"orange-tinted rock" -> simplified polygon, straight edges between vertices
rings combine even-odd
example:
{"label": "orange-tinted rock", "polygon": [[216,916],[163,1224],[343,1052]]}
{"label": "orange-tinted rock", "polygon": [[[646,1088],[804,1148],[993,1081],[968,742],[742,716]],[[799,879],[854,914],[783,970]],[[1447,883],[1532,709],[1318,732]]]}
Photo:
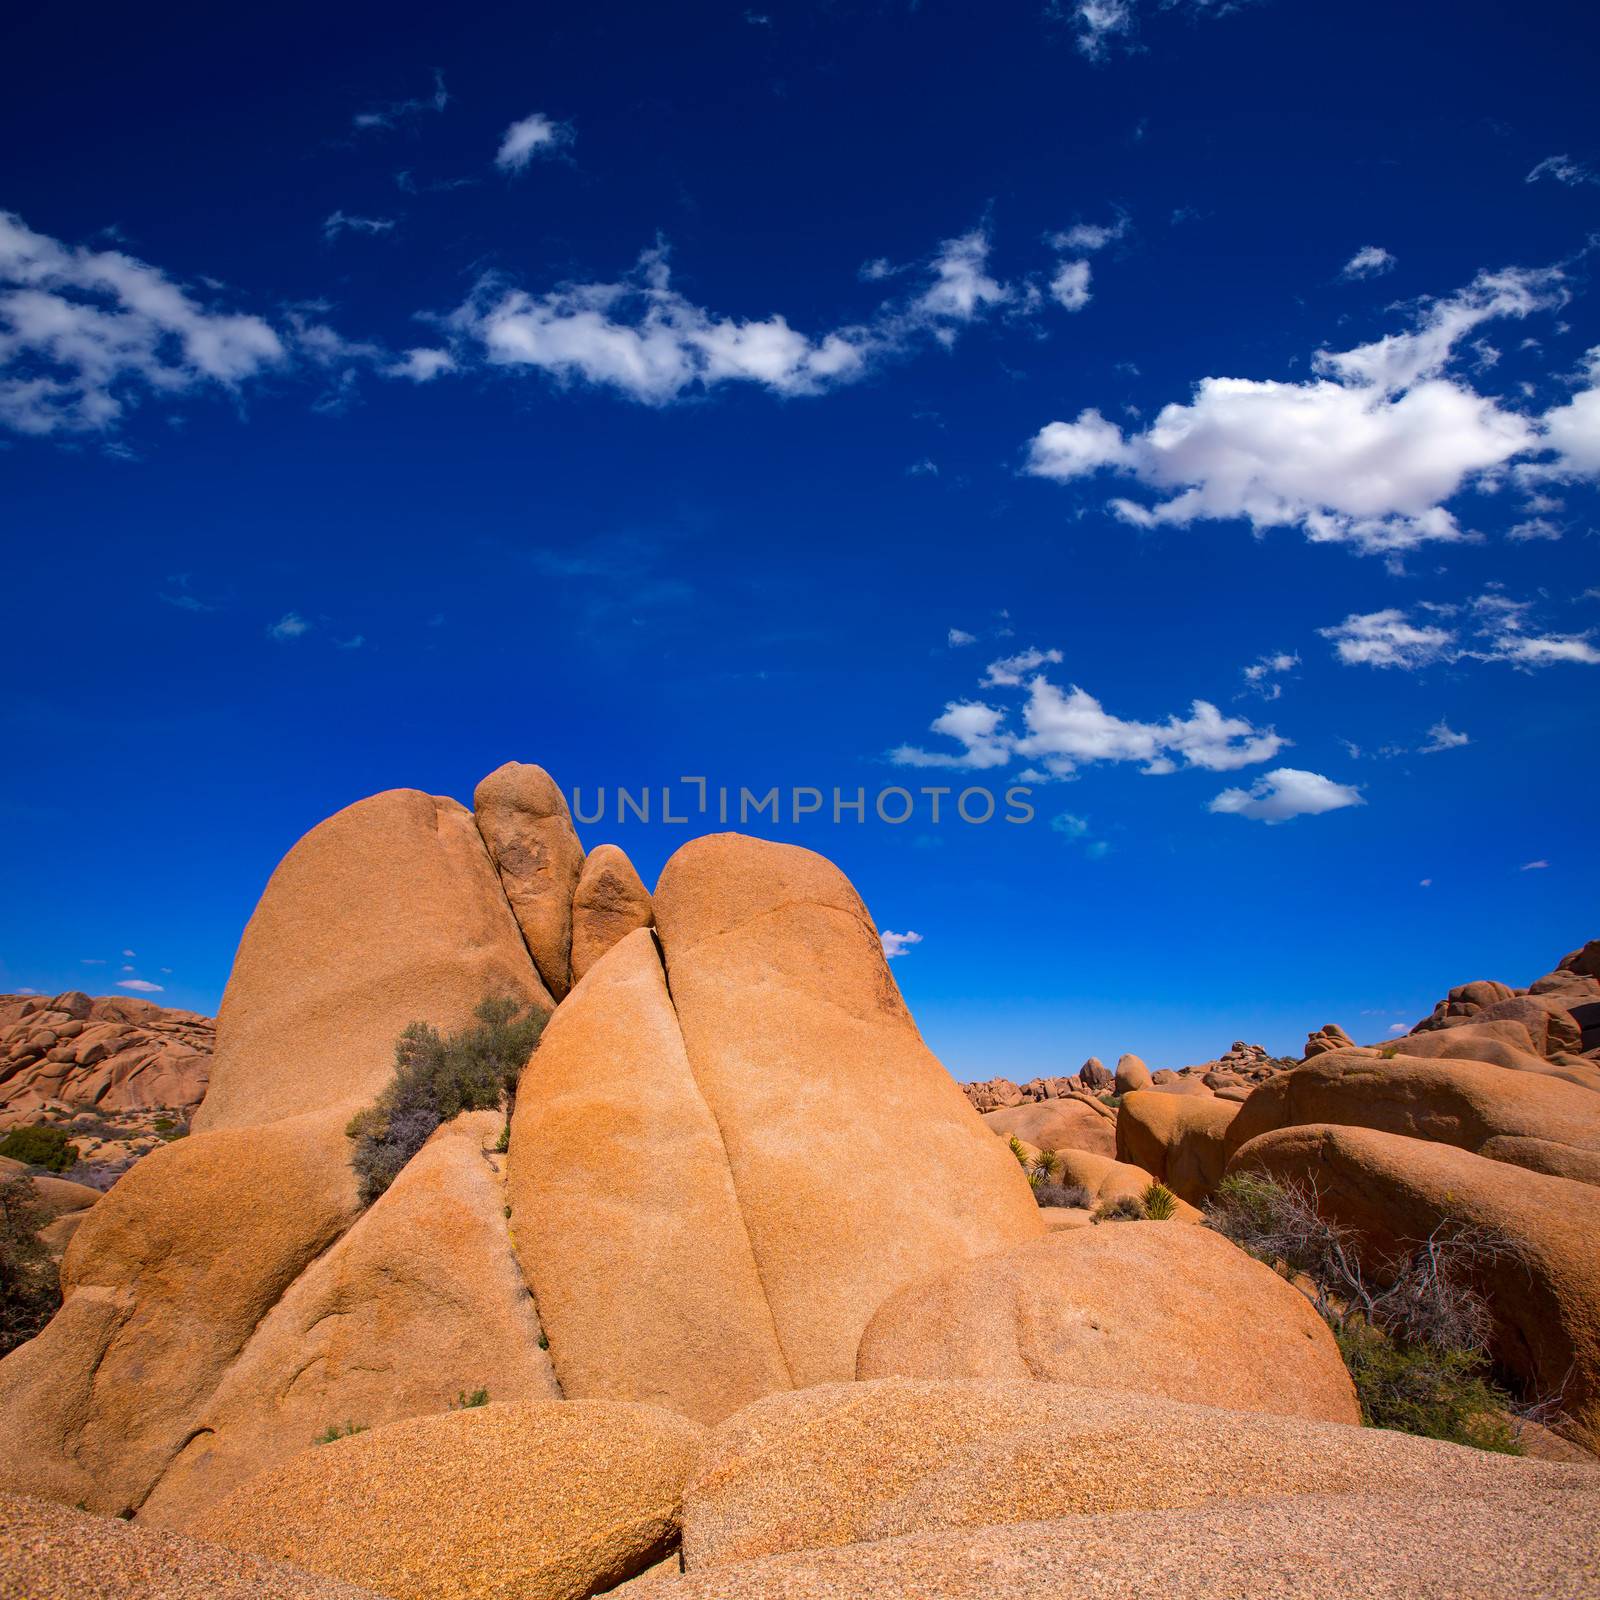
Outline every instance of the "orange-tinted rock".
{"label": "orange-tinted rock", "polygon": [[1149,1222],[1095,1227],[1049,1237],[921,1279],[891,1295],[867,1326],[858,1355],[857,1378],[1038,1380],[1081,1384],[1098,1372],[1123,1389],[1192,1403],[1358,1424],[1361,1418],[1351,1382],[1332,1335],[1305,1296],[1270,1269],[1213,1231]]}
{"label": "orange-tinted rock", "polygon": [[713,1421],[790,1381],[744,1220],[723,1139],[688,1061],[653,934],[639,929],[623,939],[586,974],[550,1021],[518,1097],[510,1149],[510,1191],[517,1248],[545,1324],[557,1373],[568,1398],[630,1400],[666,1406],[702,1421]]}
{"label": "orange-tinted rock", "polygon": [[[851,1376],[861,1331],[882,1300],[900,1284],[933,1269],[1042,1234],[1037,1205],[1015,1159],[984,1126],[960,1089],[925,1045],[889,972],[876,926],[843,873],[810,851],[735,835],[714,835],[685,844],[666,865],[655,893],[657,923],[689,1064],[724,1137],[734,1184],[791,1379],[802,1386]],[[910,1139],[915,1144],[916,1182],[889,1180]]]}
{"label": "orange-tinted rock", "polygon": [[1120,1095],[1150,1087],[1152,1078],[1148,1068],[1141,1058],[1130,1053],[1125,1053],[1119,1059],[1114,1078],[1115,1092]]}
{"label": "orange-tinted rock", "polygon": [[1110,1157],[1115,1155],[1115,1120],[1075,1098],[1056,1098],[990,1112],[984,1115],[984,1122],[1002,1138],[1017,1137],[1042,1150],[1084,1150]]}
{"label": "orange-tinted rock", "polygon": [[1226,1162],[1225,1136],[1240,1106],[1207,1094],[1204,1098],[1170,1094],[1153,1089],[1126,1094],[1120,1105],[1117,1123],[1117,1159],[1138,1165],[1162,1181],[1180,1197],[1198,1206],[1221,1180]]}
{"label": "orange-tinted rock", "polygon": [[1362,1128],[1315,1125],[1262,1134],[1239,1148],[1228,1168],[1314,1184],[1322,1212],[1360,1234],[1369,1263],[1415,1245],[1447,1219],[1484,1227],[1509,1246],[1475,1266],[1477,1281],[1494,1315],[1493,1355],[1537,1396],[1561,1396],[1581,1442],[1600,1447],[1600,1251],[1595,1250],[1593,1186],[1508,1165],[1453,1146]]}
{"label": "orange-tinted rock", "polygon": [[474,794],[476,822],[532,957],[551,995],[558,1001],[570,990],[573,899],[585,859],[563,793],[547,772],[537,765],[509,761],[481,780]]}
{"label": "orange-tinted rock", "polygon": [[601,957],[634,930],[653,926],[654,916],[652,899],[626,854],[616,845],[602,844],[585,856],[572,903],[571,976],[574,986]]}

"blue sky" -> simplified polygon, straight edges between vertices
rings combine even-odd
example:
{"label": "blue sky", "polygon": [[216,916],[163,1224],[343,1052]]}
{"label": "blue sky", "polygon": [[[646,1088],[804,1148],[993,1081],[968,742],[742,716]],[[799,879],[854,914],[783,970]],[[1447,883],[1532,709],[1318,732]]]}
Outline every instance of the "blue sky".
{"label": "blue sky", "polygon": [[[904,947],[894,968],[930,1042],[959,1077],[1063,1071],[1128,1048],[1175,1066],[1251,1038],[1288,1051],[1325,1020],[1377,1038],[1475,975],[1527,982],[1597,929],[1600,361],[1591,237],[1600,227],[1592,7],[1094,0],[1094,4],[470,8],[459,15],[283,5],[264,15],[38,8],[8,22],[0,240],[0,441],[6,586],[1,988],[114,987],[214,1010],[242,925],[274,862],[309,825],[358,796],[401,784],[461,796],[503,759],[540,761],[567,787],[655,789],[653,820],[582,828],[627,847],[647,879],[705,817],[663,824],[658,790],[694,774],[717,786],[866,791],[867,821],[811,815],[751,827],[831,854]],[[1030,789],[1030,823],[932,821],[925,787]],[[872,815],[892,786],[917,803],[902,826]]]}

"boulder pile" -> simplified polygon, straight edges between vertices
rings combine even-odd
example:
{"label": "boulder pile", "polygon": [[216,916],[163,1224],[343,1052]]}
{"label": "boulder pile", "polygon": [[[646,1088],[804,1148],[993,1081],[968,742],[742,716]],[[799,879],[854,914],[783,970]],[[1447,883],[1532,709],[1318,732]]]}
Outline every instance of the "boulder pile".
{"label": "boulder pile", "polygon": [[[730,833],[693,839],[670,858],[651,892],[616,846],[582,849],[558,785],[540,767],[510,762],[478,785],[475,807],[405,789],[364,799],[310,830],[273,873],[241,941],[189,1136],[160,1145],[104,1194],[51,1189],[63,1302],[50,1324],[0,1363],[0,1595],[468,1600],[910,1597],[1301,1596],[1575,1596],[1599,1589],[1600,1443],[1600,1265],[1589,1220],[1600,1179],[1600,1081],[1586,1008],[1600,991],[1600,945],[1587,946],[1526,991],[1465,985],[1413,1036],[1365,1048],[1329,1023],[1288,1063],[1242,1041],[1213,1063],[1154,1071],[1131,1053],[1065,1077],[959,1086],[924,1044],[885,959],[876,923],[844,874],[816,853]],[[1569,1462],[1523,1460],[1369,1427],[1336,1336],[1292,1277],[1203,1224],[1202,1204],[1264,1177],[1301,1186],[1362,1258],[1381,1262],[1442,1227],[1472,1228],[1496,1371],[1559,1403]],[[390,1090],[407,1029],[463,1030],[489,998],[547,1018],[506,1104],[433,1115],[386,1189],[357,1181],[349,1124]],[[66,995],[15,1014],[37,1064],[92,1074],[106,1061],[48,1060],[86,1035],[96,1001]],[[117,1093],[154,1093],[160,1070],[127,1071]]]}

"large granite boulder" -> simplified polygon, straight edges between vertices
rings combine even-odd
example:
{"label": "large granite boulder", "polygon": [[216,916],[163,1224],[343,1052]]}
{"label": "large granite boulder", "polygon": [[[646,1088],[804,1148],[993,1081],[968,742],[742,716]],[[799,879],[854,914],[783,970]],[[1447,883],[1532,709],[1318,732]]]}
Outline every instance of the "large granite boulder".
{"label": "large granite boulder", "polygon": [[1201,1205],[1220,1181],[1226,1164],[1225,1138],[1228,1128],[1241,1106],[1212,1096],[1198,1097],[1168,1094],[1154,1088],[1130,1093],[1121,1102],[1116,1126],[1117,1160],[1141,1166],[1191,1204]]}
{"label": "large granite boulder", "polygon": [[571,981],[575,985],[606,952],[635,930],[654,925],[653,900],[627,855],[616,845],[602,844],[585,856],[572,901],[571,956]]}

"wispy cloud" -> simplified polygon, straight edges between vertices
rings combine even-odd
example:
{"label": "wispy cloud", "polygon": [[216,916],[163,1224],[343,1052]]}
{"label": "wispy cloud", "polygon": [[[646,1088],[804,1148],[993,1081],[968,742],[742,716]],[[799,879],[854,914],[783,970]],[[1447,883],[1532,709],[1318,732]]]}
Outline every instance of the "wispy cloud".
{"label": "wispy cloud", "polygon": [[1497,590],[1489,590],[1462,606],[1431,606],[1427,612],[1429,620],[1413,621],[1407,612],[1397,607],[1347,616],[1342,623],[1318,630],[1333,645],[1337,658],[1345,665],[1416,670],[1439,664],[1463,661],[1500,662],[1526,669],[1562,664],[1600,664],[1600,649],[1590,642],[1595,630],[1561,634],[1539,630],[1532,621],[1533,602],[1513,600]]}
{"label": "wispy cloud", "polygon": [[1467,746],[1471,741],[1468,735],[1451,729],[1442,718],[1428,729],[1428,741],[1419,747],[1419,753],[1427,754],[1438,753]]}
{"label": "wispy cloud", "polygon": [[451,98],[446,89],[442,74],[435,71],[433,92],[427,96],[393,101],[356,113],[352,117],[352,126],[361,131],[391,130],[424,114],[443,113]]}
{"label": "wispy cloud", "polygon": [[343,233],[352,232],[370,235],[382,235],[392,233],[398,224],[394,219],[347,214],[342,210],[336,210],[323,221],[322,232],[324,240],[329,243],[336,241]]}
{"label": "wispy cloud", "polygon": [[137,978],[117,980],[117,986],[132,991],[143,994],[164,992],[164,987],[148,980]]}
{"label": "wispy cloud", "polygon": [[505,172],[514,173],[524,171],[535,158],[552,155],[575,140],[575,133],[570,125],[558,122],[543,113],[535,112],[511,124],[505,132],[495,158],[495,166]]}
{"label": "wispy cloud", "polygon": [[313,625],[296,612],[289,611],[266,629],[267,636],[275,641],[284,642],[302,637]]}
{"label": "wispy cloud", "polygon": [[1341,277],[1350,280],[1359,280],[1380,276],[1393,270],[1397,260],[1388,250],[1376,245],[1368,245],[1357,251],[1345,264],[1341,270]]}
{"label": "wispy cloud", "polygon": [[1520,869],[1521,871],[1544,870],[1549,868],[1550,864],[1548,860],[1539,859],[1525,863]]}
{"label": "wispy cloud", "polygon": [[1563,154],[1544,158],[1527,174],[1525,181],[1530,184],[1547,178],[1568,186],[1600,183],[1600,176],[1590,167],[1574,160],[1570,156]]}
{"label": "wispy cloud", "polygon": [[966,646],[976,642],[976,635],[959,628],[951,627],[948,632],[947,642],[951,649]]}

